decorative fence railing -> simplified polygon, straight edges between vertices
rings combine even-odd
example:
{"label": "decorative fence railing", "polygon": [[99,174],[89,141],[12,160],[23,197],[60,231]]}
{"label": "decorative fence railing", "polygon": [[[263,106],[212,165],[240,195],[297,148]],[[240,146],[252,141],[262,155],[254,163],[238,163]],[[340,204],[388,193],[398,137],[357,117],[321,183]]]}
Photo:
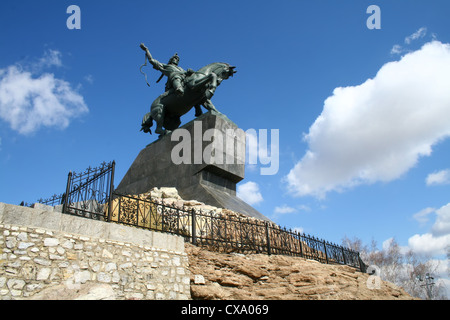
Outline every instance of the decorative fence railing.
{"label": "decorative fence railing", "polygon": [[283,228],[273,223],[253,218],[243,218],[239,216],[226,215],[210,211],[204,212],[193,209],[179,208],[132,196],[114,193],[112,201],[106,212],[109,221],[160,231],[172,233],[183,236],[186,240],[198,246],[206,247],[215,251],[228,252],[279,254],[302,257],[317,260],[324,263],[349,265],[364,272],[366,267],[360,258],[359,253],[344,247],[301,233]]}
{"label": "decorative fence railing", "polygon": [[59,195],[54,195],[50,198],[46,199],[39,199],[38,202],[44,204],[52,206],[61,206],[61,212],[96,219],[103,219],[105,212],[105,205],[109,203],[112,195],[114,178],[115,162],[113,161],[109,163],[104,162],[98,167],[90,167],[81,173],[69,172],[66,185],[66,192]]}
{"label": "decorative fence railing", "polygon": [[108,204],[111,198],[114,187],[113,187],[115,164],[114,160],[113,162],[107,163],[103,162],[99,167],[92,168],[90,167],[82,173],[69,173],[63,206],[63,212],[87,217],[96,219],[100,219],[104,217],[105,209],[105,205]]}
{"label": "decorative fence railing", "polygon": [[128,195],[115,194],[113,185],[115,162],[103,163],[97,168],[90,168],[79,174],[69,172],[65,193],[61,195],[55,195],[49,199],[44,200],[40,199],[41,203],[53,206],[60,206],[61,212],[93,219],[99,219],[183,236],[186,240],[198,246],[203,246],[215,251],[227,252],[278,254],[302,257],[319,261],[324,263],[349,265],[365,273],[366,267],[358,252],[312,236],[283,228],[273,223],[249,217],[244,218],[238,215],[227,215],[211,211],[206,212],[184,207],[179,208],[159,202]]}

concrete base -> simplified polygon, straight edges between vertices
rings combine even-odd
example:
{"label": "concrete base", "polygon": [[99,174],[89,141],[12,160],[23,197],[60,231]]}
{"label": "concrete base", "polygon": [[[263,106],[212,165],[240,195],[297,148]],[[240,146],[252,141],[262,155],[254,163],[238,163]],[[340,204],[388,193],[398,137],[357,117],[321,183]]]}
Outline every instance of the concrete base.
{"label": "concrete base", "polygon": [[25,226],[33,228],[40,228],[54,231],[62,234],[67,233],[114,241],[118,241],[132,243],[137,245],[157,248],[184,253],[184,238],[180,236],[122,225],[117,223],[113,223],[88,219],[76,216],[53,211],[47,208],[31,208],[2,203],[0,201],[0,225],[10,225]]}
{"label": "concrete base", "polygon": [[208,112],[169,134],[150,144],[141,151],[116,189],[118,193],[135,195],[147,192],[154,187],[175,187],[182,198],[186,200],[198,200],[206,204],[239,212],[252,217],[268,220],[265,216],[236,196],[236,184],[244,179],[245,165],[245,132],[225,116],[214,112]]}

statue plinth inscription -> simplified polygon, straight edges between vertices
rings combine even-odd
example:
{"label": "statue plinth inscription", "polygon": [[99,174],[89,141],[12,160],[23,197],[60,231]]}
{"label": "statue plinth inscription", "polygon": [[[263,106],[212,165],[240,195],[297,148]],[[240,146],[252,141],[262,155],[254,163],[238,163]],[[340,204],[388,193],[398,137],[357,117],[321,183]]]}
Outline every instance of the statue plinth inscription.
{"label": "statue plinth inscription", "polygon": [[245,167],[245,132],[239,128],[225,116],[219,113],[208,112],[150,144],[141,151],[118,186],[116,192],[127,194],[139,194],[144,193],[155,187],[175,187],[184,200],[197,200],[213,206],[230,209],[254,217],[269,220],[262,214],[236,196],[236,184],[244,179]]}

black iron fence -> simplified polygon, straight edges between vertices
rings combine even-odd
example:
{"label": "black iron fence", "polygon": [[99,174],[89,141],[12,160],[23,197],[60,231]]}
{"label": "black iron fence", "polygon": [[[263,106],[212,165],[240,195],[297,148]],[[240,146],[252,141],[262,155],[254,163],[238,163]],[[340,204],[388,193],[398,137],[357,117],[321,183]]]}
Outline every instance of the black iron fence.
{"label": "black iron fence", "polygon": [[84,171],[79,173],[73,172],[69,172],[67,180],[65,193],[58,195],[54,194],[51,198],[45,199],[39,199],[38,202],[44,204],[52,206],[60,206],[61,212],[95,219],[104,219],[105,213],[105,205],[109,203],[112,195],[114,178],[115,162],[113,161],[109,163],[104,162],[98,167],[89,167]]}
{"label": "black iron fence", "polygon": [[63,206],[62,212],[97,219],[103,219],[105,211],[105,205],[109,204],[114,187],[113,186],[115,166],[115,161],[108,163],[104,162],[98,167],[90,167],[82,173],[69,173],[66,187],[66,191],[64,195]]}
{"label": "black iron fence", "polygon": [[183,236],[186,240],[198,246],[202,246],[215,251],[226,252],[279,254],[302,257],[319,261],[324,263],[349,265],[364,272],[366,268],[360,257],[358,252],[297,231],[288,230],[270,222],[238,215],[222,214],[215,211],[202,211],[192,208],[176,207],[138,197],[114,193],[111,204],[107,209],[108,220],[120,223],[158,231],[167,232]]}
{"label": "black iron fence", "polygon": [[119,194],[114,192],[114,179],[115,161],[108,163],[103,163],[97,168],[89,168],[81,173],[69,173],[66,186],[66,192],[44,200],[40,198],[39,202],[60,208],[63,213],[71,214],[93,219],[109,221],[152,230],[171,233],[183,236],[188,241],[198,246],[202,246],[215,251],[226,252],[277,254],[302,257],[319,261],[324,263],[349,265],[365,272],[367,267],[360,258],[359,253],[352,250],[303,233],[282,228],[274,223],[240,215],[224,214],[213,211],[200,211],[193,208],[177,207],[160,202],[134,196]]}

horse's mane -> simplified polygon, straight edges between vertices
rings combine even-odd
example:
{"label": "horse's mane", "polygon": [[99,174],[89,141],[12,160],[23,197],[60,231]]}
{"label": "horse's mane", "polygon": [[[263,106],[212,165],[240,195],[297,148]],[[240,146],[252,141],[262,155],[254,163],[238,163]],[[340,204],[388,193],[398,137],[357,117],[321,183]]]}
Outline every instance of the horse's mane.
{"label": "horse's mane", "polygon": [[220,67],[229,66],[229,64],[228,63],[220,62],[215,62],[207,65],[198,70],[197,72],[201,72],[203,73],[207,71],[208,69],[212,69],[212,71],[214,71],[218,68]]}

